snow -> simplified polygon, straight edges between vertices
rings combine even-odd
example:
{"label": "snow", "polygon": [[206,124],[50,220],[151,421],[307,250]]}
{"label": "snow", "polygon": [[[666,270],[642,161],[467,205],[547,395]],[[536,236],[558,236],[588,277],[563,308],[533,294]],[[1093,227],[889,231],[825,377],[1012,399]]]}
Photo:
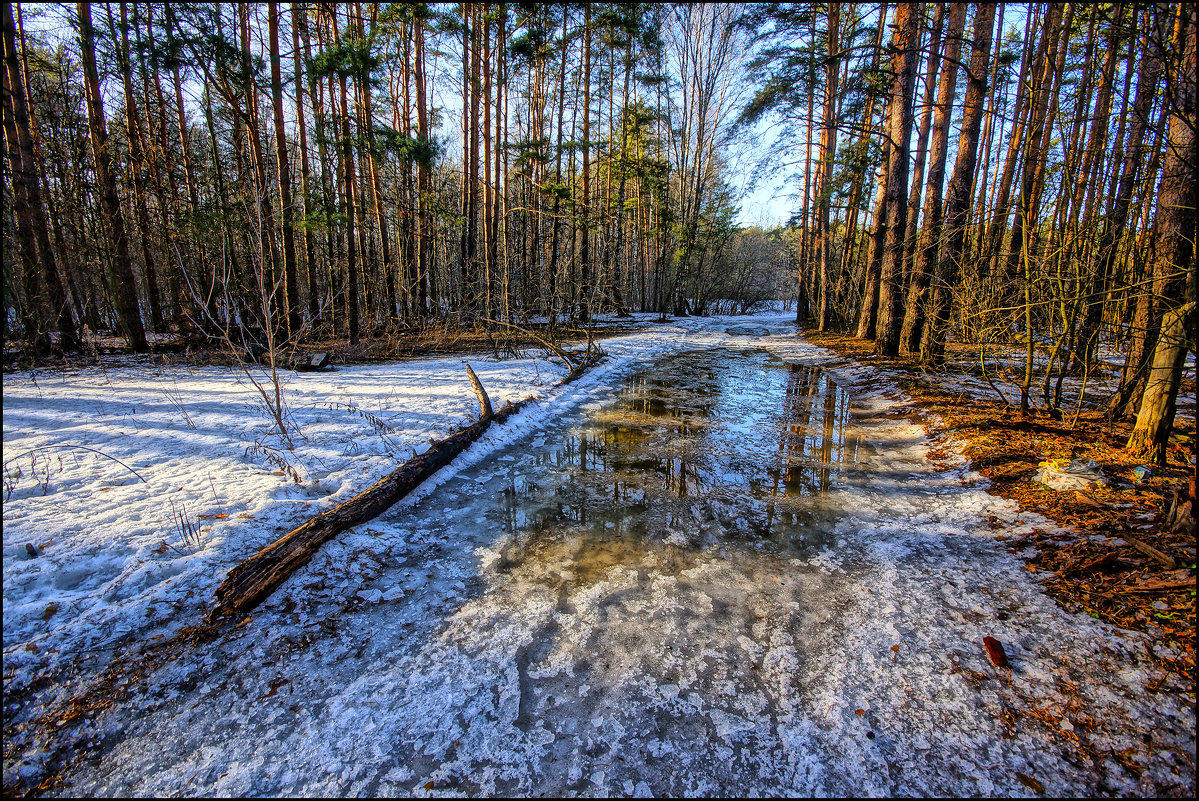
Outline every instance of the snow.
{"label": "snow", "polygon": [[[1144,638],[1059,608],[1021,567],[1013,535],[1053,525],[985,492],[987,483],[960,458],[935,467],[919,424],[897,416],[904,398],[872,365],[846,365],[797,337],[785,314],[674,320],[602,342],[610,358],[570,386],[552,386],[565,370],[544,360],[469,360],[497,405],[532,394],[538,398],[386,514],[329,542],[241,627],[161,668],[110,711],[60,735],[93,756],[70,771],[65,795],[205,795],[954,795],[1029,794],[1016,773],[1036,777],[1049,795],[1138,794],[1194,789],[1195,715],[1184,694],[1145,689],[1158,675]],[[295,450],[284,449],[251,385],[233,370],[154,367],[145,363],[7,377],[4,387],[4,669],[7,719],[29,719],[77,689],[120,651],[197,622],[228,569],[306,518],[354,494],[476,413],[462,358],[439,358],[284,377]],[[552,494],[568,474],[545,457],[604,410],[631,373],[679,351],[766,348],[789,362],[818,365],[852,397],[852,429],[863,447],[826,499],[838,512],[805,548],[786,550],[764,542],[703,539],[716,519],[697,504],[659,536],[619,549],[579,533],[528,543],[499,498],[533,484]],[[1106,758],[1104,771],[1081,765],[1068,743],[1080,730],[1101,755],[1134,748],[1143,754],[1140,779]],[[33,741],[4,770],[37,780],[46,754]],[[1004,642],[1012,670],[991,668],[980,645],[985,634]],[[93,447],[145,477],[87,450],[26,451],[60,445]],[[1026,716],[1034,707],[1061,723],[1055,733]],[[200,528],[198,541],[171,520],[175,509]],[[590,522],[592,533],[627,523]]]}

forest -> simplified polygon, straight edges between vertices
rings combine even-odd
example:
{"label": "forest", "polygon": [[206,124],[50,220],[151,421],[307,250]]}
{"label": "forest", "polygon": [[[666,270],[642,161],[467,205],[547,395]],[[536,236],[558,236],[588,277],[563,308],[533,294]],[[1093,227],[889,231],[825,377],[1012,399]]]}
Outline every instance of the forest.
{"label": "forest", "polygon": [[[156,334],[232,345],[258,358],[321,336],[357,341],[442,323],[503,331],[515,321],[578,324],[596,313],[635,310],[681,315],[751,308],[763,299],[792,300],[800,322],[873,340],[880,354],[912,353],[936,365],[947,341],[1025,344],[1028,352],[1019,405],[1027,413],[1035,383],[1089,370],[1101,345],[1124,352],[1123,374],[1108,411],[1115,417],[1140,415],[1131,449],[1160,461],[1186,352],[1194,350],[1195,25],[1190,4],[563,4],[87,4],[57,8],[36,37],[11,3],[4,3],[4,339],[30,356],[74,349],[99,332],[118,331],[133,352],[147,352]],[[730,154],[767,129],[759,171],[788,170],[795,201],[787,224],[767,230],[741,225]],[[1059,407],[1061,380],[1042,404]],[[1036,347],[1049,349],[1047,365],[1034,365]]]}

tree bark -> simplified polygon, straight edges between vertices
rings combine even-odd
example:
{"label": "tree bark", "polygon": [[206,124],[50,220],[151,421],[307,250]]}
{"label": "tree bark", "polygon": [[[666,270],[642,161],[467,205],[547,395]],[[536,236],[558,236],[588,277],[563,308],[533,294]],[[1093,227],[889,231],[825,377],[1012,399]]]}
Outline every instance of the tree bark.
{"label": "tree bark", "polygon": [[879,276],[880,290],[875,353],[892,357],[898,354],[903,295],[900,284],[907,205],[907,192],[909,140],[913,125],[912,98],[918,52],[916,48],[919,25],[918,11],[915,3],[902,3],[896,8],[895,23],[897,28],[892,65],[894,80],[892,87],[893,102],[891,109],[891,151],[888,162],[885,196],[886,212],[886,242]]}
{"label": "tree bark", "polygon": [[943,358],[952,300],[965,243],[967,218],[972,201],[972,186],[977,163],[978,143],[987,89],[987,70],[990,54],[995,13],[995,3],[979,3],[975,15],[972,54],[968,72],[961,133],[957,147],[957,155],[945,202],[944,217],[944,240],[937,264],[932,303],[921,346],[921,359],[927,363],[940,364]]}
{"label": "tree bark", "polygon": [[147,352],[149,348],[136,294],[136,285],[129,253],[128,242],[112,164],[95,56],[94,34],[89,2],[77,2],[89,131],[104,223],[112,253],[114,293],[116,297],[119,323],[131,348],[136,352]]}

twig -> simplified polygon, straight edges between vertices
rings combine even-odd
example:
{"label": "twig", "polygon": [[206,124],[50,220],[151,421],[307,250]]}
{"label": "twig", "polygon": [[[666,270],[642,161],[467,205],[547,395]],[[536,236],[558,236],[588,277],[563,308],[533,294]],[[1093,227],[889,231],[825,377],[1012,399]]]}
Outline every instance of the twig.
{"label": "twig", "polygon": [[10,458],[3,463],[5,465],[23,456],[45,450],[62,449],[79,449],[95,453],[115,462],[126,468],[144,483],[149,482],[135,470],[119,460],[98,450],[84,446],[74,445],[59,444],[53,445],[43,446],[25,451]]}
{"label": "twig", "polygon": [[980,365],[982,372],[982,376],[993,390],[995,391],[1004,402],[1006,407],[1011,407],[1011,404],[1002,392],[991,380],[986,371],[985,364],[985,355],[986,341],[980,347]]}
{"label": "twig", "polygon": [[553,353],[565,362],[568,370],[572,370],[576,368],[578,364],[571,355],[559,346],[545,339],[531,331],[506,321],[499,321],[488,318],[478,318],[486,322],[507,326],[528,336],[540,342],[545,348]]}
{"label": "twig", "polygon": [[1072,418],[1069,426],[1070,430],[1074,430],[1081,413],[1088,381],[1090,369],[1090,359],[1084,360],[1084,368],[1082,381],[1079,393],[1078,401],[1075,412]]}

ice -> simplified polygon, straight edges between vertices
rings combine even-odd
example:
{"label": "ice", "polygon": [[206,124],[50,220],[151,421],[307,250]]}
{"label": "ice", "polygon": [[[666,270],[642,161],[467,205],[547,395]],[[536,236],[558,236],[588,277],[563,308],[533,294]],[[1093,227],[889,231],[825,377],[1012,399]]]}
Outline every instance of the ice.
{"label": "ice", "polygon": [[[603,342],[610,359],[565,389],[547,386],[562,369],[531,360],[471,362],[497,403],[537,393],[541,401],[483,439],[404,503],[328,544],[242,626],[163,665],[104,714],[57,735],[101,745],[64,775],[63,795],[581,795],[1024,795],[1015,771],[1037,776],[1051,796],[1193,791],[1194,713],[1184,693],[1145,689],[1162,678],[1139,637],[1061,610],[994,537],[997,531],[1051,526],[992,496],[962,464],[940,471],[927,461],[924,433],[911,422],[878,416],[903,405],[902,397],[872,369],[829,367],[829,356],[794,336],[786,314],[753,319],[778,334],[768,344],[785,361],[820,368],[853,403],[831,428],[833,449],[859,438],[847,459],[798,460],[791,495],[762,492],[760,451],[738,462],[738,447],[780,433],[752,425],[732,437],[718,425],[664,438],[656,447],[675,451],[640,478],[652,501],[637,518],[597,504],[616,471],[582,471],[580,459],[552,460],[595,426],[628,376],[681,352],[745,346],[726,332],[739,318],[689,319]],[[255,440],[280,445],[244,405],[253,393],[231,373],[211,368],[177,371],[197,430],[186,429],[157,399],[159,377],[131,367],[64,372],[61,382],[4,382],[4,454],[61,443],[87,444],[136,467],[146,484],[100,458],[54,461],[47,487],[5,501],[4,654],[7,715],[26,721],[93,675],[121,649],[197,621],[228,568],[314,513],[358,491],[395,466],[364,417],[320,404],[331,397],[377,413],[399,431],[390,437],[405,455],[475,413],[460,359],[432,359],[295,377],[286,388],[303,438],[283,455],[306,476],[299,493],[271,464],[244,454]],[[1081,686],[1094,729],[1061,719],[1107,753],[1135,747],[1144,775],[1084,767],[1067,739],[1018,717],[1018,736],[1009,738],[1004,715],[1050,698],[1062,709],[1066,684]],[[163,498],[175,498],[205,529],[198,547],[188,547],[171,529]],[[38,742],[15,742],[4,773],[39,777]],[[997,675],[980,647],[987,633],[1003,641],[1014,661],[1011,675]],[[805,417],[806,436],[790,441],[799,457],[830,440]],[[687,437],[708,438],[710,463],[686,453]],[[672,484],[668,470],[684,461],[700,470]],[[790,398],[784,381],[757,398]],[[723,409],[767,407],[729,397]],[[690,495],[699,482],[720,497]],[[30,464],[16,488],[34,486]]]}

